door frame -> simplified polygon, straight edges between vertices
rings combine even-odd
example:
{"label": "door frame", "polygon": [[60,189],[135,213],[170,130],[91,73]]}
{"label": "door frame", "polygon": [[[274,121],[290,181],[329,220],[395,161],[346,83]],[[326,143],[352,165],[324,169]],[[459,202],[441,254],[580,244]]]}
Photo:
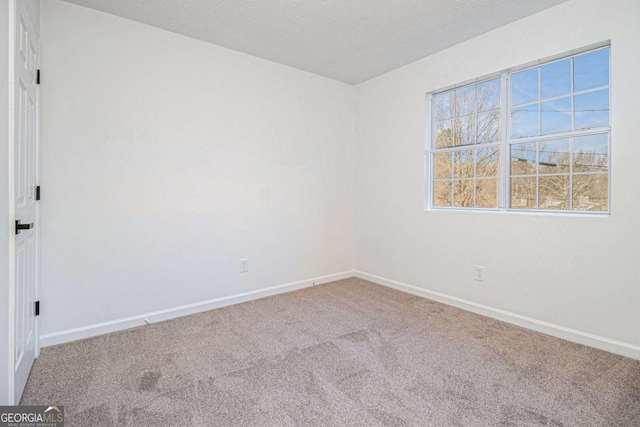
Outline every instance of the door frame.
{"label": "door frame", "polygon": [[[8,163],[8,190],[9,198],[8,203],[9,215],[9,285],[8,314],[8,405],[16,405],[20,402],[15,400],[15,341],[16,309],[15,232],[12,226],[16,221],[15,198],[15,148],[16,144],[15,119],[15,73],[17,2],[22,0],[8,0],[9,17],[8,76]],[[40,252],[39,248],[40,236],[40,205],[36,203],[36,226],[34,231],[36,236],[35,299],[39,299],[40,267]],[[37,105],[36,112],[36,185],[40,184],[40,88],[36,84],[36,101]],[[40,352],[39,317],[36,317],[34,330],[35,338],[35,357],[37,358]],[[40,69],[41,44],[40,29],[38,28],[38,53],[36,68]],[[33,16],[33,12],[29,4],[37,3],[39,8],[39,0],[33,2],[25,2],[26,8]]]}
{"label": "door frame", "polygon": [[[8,60],[9,64],[8,81],[8,147],[8,172],[9,198],[8,202],[9,212],[9,226],[15,223],[15,103],[15,56],[17,0],[9,0],[9,35]],[[15,252],[15,241],[14,234],[9,232],[9,269],[8,332],[8,401],[9,405],[14,405],[15,389],[15,322],[16,290],[15,263],[16,259]]]}
{"label": "door frame", "polygon": [[9,382],[10,378],[9,319],[9,291],[11,260],[9,251],[11,242],[10,200],[9,167],[9,106],[11,89],[9,87],[9,44],[9,28],[11,17],[9,2],[0,4],[0,27],[3,31],[0,35],[0,91],[0,128],[5,130],[0,133],[0,173],[7,180],[0,180],[2,184],[0,191],[0,220],[2,225],[0,231],[0,241],[2,245],[0,249],[0,312],[2,316],[0,320],[0,405],[6,405],[11,403]]}

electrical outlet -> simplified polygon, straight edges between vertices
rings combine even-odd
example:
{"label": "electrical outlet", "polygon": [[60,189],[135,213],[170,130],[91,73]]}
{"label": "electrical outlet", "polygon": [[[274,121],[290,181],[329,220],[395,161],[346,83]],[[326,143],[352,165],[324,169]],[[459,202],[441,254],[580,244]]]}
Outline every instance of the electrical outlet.
{"label": "electrical outlet", "polygon": [[474,266],[474,279],[477,281],[484,282],[484,267],[482,266],[476,266],[478,265]]}
{"label": "electrical outlet", "polygon": [[240,259],[240,271],[241,273],[245,273],[249,271],[249,262],[248,258],[242,258],[244,259]]}

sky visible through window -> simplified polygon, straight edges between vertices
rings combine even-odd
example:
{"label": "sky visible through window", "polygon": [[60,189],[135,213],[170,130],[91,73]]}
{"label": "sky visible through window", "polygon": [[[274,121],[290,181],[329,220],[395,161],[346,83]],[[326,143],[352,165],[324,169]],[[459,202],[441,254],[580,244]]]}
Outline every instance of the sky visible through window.
{"label": "sky visible through window", "polygon": [[[504,208],[511,209],[569,211],[609,211],[609,119],[610,115],[609,76],[610,49],[606,47],[509,74],[503,73],[500,77],[437,94],[433,96],[432,153],[432,207],[442,207],[499,209],[501,194],[508,194]],[[506,102],[509,108],[501,107],[501,83],[508,78]],[[501,188],[501,176],[508,174],[508,188]],[[501,159],[507,156],[507,170],[501,172]],[[503,136],[503,125],[508,127]]]}
{"label": "sky visible through window", "polygon": [[511,137],[515,138],[540,135],[605,126],[609,125],[609,48],[512,74],[510,83],[511,115]]}

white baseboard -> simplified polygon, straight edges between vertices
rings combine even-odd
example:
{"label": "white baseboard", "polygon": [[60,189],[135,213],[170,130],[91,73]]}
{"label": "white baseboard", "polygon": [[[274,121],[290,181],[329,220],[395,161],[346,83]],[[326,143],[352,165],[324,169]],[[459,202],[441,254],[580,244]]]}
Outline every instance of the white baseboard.
{"label": "white baseboard", "polygon": [[356,270],[355,276],[378,284],[423,297],[485,316],[560,338],[620,355],[640,360],[640,346],[635,345],[611,339],[532,318],[520,315],[507,311],[491,307],[441,293],[424,289],[382,277]]}
{"label": "white baseboard", "polygon": [[640,346],[615,340],[532,318],[437,292],[424,289],[390,279],[356,270],[338,273],[229,296],[157,311],[87,326],[41,335],[40,340],[41,347],[46,347],[145,325],[145,318],[150,323],[154,323],[209,310],[236,304],[347,278],[353,276],[395,289],[423,297],[472,312],[509,323],[553,336],[613,353],[640,360]]}
{"label": "white baseboard", "polygon": [[353,270],[338,273],[252,291],[214,299],[152,312],[91,325],[40,335],[41,348],[74,341],[91,337],[145,325],[145,318],[150,323],[154,323],[209,310],[245,302],[261,298],[347,278],[355,276]]}

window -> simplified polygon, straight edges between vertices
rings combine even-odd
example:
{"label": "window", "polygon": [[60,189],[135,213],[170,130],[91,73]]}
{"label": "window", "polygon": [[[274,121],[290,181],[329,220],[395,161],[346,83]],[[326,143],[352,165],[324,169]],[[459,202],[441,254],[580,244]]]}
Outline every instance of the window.
{"label": "window", "polygon": [[504,72],[493,78],[435,93],[432,97],[431,139],[428,154],[430,165],[430,207],[447,208],[571,212],[609,212],[610,90],[609,65],[610,48],[604,47],[522,69]]}
{"label": "window", "polygon": [[499,191],[500,125],[500,88],[501,82],[499,78],[434,95],[434,140],[433,160],[434,195],[433,200],[434,206],[447,207],[497,208]]}

